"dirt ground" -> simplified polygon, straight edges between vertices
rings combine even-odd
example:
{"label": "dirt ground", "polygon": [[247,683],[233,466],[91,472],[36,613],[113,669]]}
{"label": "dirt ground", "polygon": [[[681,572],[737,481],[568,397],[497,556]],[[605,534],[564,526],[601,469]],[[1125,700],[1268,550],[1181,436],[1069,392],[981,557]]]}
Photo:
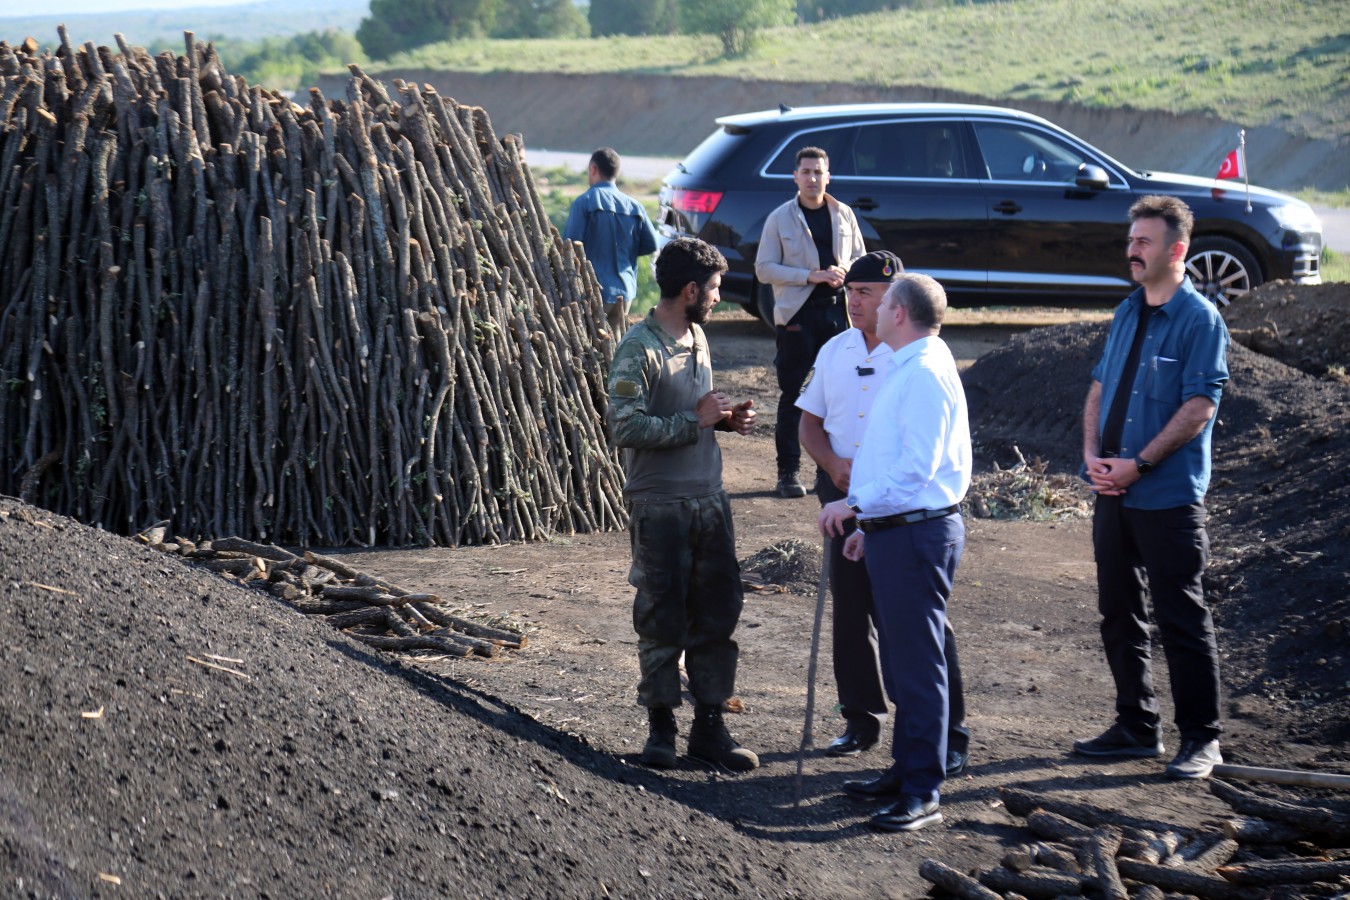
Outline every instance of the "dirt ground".
{"label": "dirt ground", "polygon": [[[734,734],[762,757],[760,770],[736,777],[688,762],[662,775],[637,766],[646,719],[633,702],[637,671],[626,534],[571,535],[534,545],[343,552],[346,562],[398,585],[524,625],[531,644],[494,660],[417,660],[374,653],[265,595],[136,544],[8,499],[0,500],[0,895],[75,897],[922,897],[919,862],[934,856],[959,869],[991,864],[1026,833],[998,800],[999,785],[1019,785],[1194,828],[1229,812],[1199,784],[1165,783],[1158,762],[1085,762],[1066,753],[1073,738],[1094,734],[1111,721],[1111,690],[1096,631],[1094,572],[1086,519],[967,519],[969,541],[953,599],[973,734],[971,770],[944,787],[945,823],[910,836],[878,835],[864,825],[869,807],[841,795],[841,782],[887,765],[885,746],[850,761],[809,753],[795,802],[815,591],[810,577],[784,592],[749,592],[740,630],[742,715],[728,716]],[[1226,689],[1224,755],[1232,763],[1346,771],[1350,691],[1346,547],[1350,544],[1350,388],[1234,345],[1216,439],[1216,476],[1210,499],[1214,564],[1208,589],[1220,625]],[[1059,473],[1076,470],[1078,413],[1104,325],[1101,313],[1009,314],[998,323],[960,311],[943,333],[963,361],[981,469],[1042,457]],[[818,546],[815,497],[784,501],[774,495],[772,339],[759,323],[735,313],[709,325],[717,383],[735,397],[753,397],[762,414],[756,435],[721,439],[742,560],[791,539]],[[826,619],[813,732],[820,747],[838,732]],[[1343,285],[1316,302],[1343,315],[1350,293]]]}

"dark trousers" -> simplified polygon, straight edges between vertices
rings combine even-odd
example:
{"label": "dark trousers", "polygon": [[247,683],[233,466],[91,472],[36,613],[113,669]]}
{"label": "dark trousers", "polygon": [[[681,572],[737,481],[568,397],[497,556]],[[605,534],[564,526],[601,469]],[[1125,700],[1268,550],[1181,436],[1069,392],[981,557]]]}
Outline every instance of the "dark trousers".
{"label": "dark trousers", "polygon": [[1160,728],[1159,708],[1152,678],[1148,604],[1145,598],[1145,577],[1169,670],[1177,727],[1183,740],[1212,740],[1220,734],[1218,651],[1211,613],[1203,598],[1202,577],[1209,556],[1204,503],[1160,510],[1127,509],[1121,497],[1098,496],[1092,523],[1103,643],[1116,688],[1117,721],[1134,732],[1151,735]]}
{"label": "dark trousers", "polygon": [[725,491],[705,498],[673,501],[634,501],[630,515],[630,537],[633,559],[628,581],[637,589],[633,615],[641,676],[638,688],[638,704],[650,708],[681,706],[679,659],[683,652],[691,693],[698,704],[719,706],[734,694],[739,645],[732,639],[743,605],[743,589],[736,554],[730,504]]}
{"label": "dark trousers", "polygon": [[[830,584],[832,595],[832,646],[833,666],[841,712],[848,729],[864,737],[876,737],[889,712],[885,697],[893,696],[881,667],[871,582],[865,561],[850,561],[843,556],[843,543],[856,527],[853,519],[845,524],[845,535],[830,541]],[[944,616],[944,652],[948,678],[948,749],[964,752],[968,751],[969,731],[966,726],[962,676],[956,646],[956,638],[948,617]],[[822,505],[845,497],[821,469],[817,474],[816,493]]]}
{"label": "dark trousers", "polygon": [[828,306],[809,306],[801,308],[787,326],[776,326],[777,339],[775,365],[780,391],[775,431],[778,474],[797,473],[802,460],[798,434],[801,412],[795,405],[806,377],[814,365],[819,350],[828,340],[850,327],[842,292],[836,302]]}
{"label": "dark trousers", "polygon": [[892,771],[900,776],[902,793],[925,801],[936,800],[945,775],[948,723],[948,671],[943,650],[946,606],[965,543],[965,527],[959,514],[871,533],[865,539],[865,561],[873,587],[882,662],[896,707],[892,751]]}

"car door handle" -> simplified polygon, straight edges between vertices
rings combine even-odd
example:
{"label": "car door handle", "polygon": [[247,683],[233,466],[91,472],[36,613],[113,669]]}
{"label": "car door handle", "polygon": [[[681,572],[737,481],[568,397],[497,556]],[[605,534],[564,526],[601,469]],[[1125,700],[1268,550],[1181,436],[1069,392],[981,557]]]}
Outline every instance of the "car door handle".
{"label": "car door handle", "polygon": [[1015,202],[1010,200],[1006,200],[996,204],[991,208],[995,211],[1006,215],[1010,215],[1018,213],[1022,211],[1023,207]]}
{"label": "car door handle", "polygon": [[876,201],[868,197],[861,197],[854,201],[851,205],[855,208],[868,211],[878,208],[880,204]]}

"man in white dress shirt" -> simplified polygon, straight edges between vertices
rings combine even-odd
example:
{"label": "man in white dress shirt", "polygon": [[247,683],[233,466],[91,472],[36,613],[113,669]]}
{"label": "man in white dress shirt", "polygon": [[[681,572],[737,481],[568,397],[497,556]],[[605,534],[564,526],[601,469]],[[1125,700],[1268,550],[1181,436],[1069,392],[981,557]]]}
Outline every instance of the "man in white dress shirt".
{"label": "man in white dress shirt", "polygon": [[[893,350],[876,335],[878,309],[888,288],[905,274],[900,258],[887,251],[873,251],[853,262],[844,280],[851,328],[827,342],[820,352],[796,403],[802,411],[799,435],[802,448],[817,463],[816,493],[822,506],[848,495],[852,464],[863,435],[873,403],[886,376]],[[843,557],[843,539],[831,539],[829,546],[830,585],[832,592],[832,645],[833,667],[845,731],[826,748],[827,755],[842,757],[859,755],[877,745],[888,710],[879,659],[872,591],[865,563]],[[962,683],[954,634],[949,623],[944,630],[944,654],[948,667],[949,725],[945,775],[950,778],[963,773],[968,759],[969,733],[966,727]],[[845,525],[845,537],[855,529],[852,520]]]}
{"label": "man in white dress shirt", "polygon": [[943,650],[946,607],[966,537],[959,507],[971,483],[972,454],[966,401],[954,358],[938,335],[947,305],[944,289],[929,276],[906,274],[889,289],[878,311],[877,334],[894,351],[884,386],[876,400],[851,472],[849,496],[823,506],[819,519],[822,535],[841,536],[846,521],[857,516],[859,529],[846,539],[844,556],[867,561],[888,687],[896,704],[891,767],[874,780],[845,782],[845,790],[859,797],[892,800],[869,819],[873,827],[890,831],[912,831],[940,821],[939,792],[944,776],[948,723],[948,672]]}

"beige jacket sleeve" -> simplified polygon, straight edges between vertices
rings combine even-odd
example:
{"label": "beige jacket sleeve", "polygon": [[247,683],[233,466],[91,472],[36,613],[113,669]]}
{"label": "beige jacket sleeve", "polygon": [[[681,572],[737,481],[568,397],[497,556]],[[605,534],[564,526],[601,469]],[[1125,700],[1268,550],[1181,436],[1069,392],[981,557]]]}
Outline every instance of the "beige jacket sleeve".
{"label": "beige jacket sleeve", "polygon": [[[771,285],[774,295],[774,324],[786,325],[804,304],[816,286],[806,281],[812,272],[821,268],[820,257],[795,197],[769,214],[762,230],[754,267],[756,278],[761,284]],[[865,252],[861,232],[855,215],[850,208],[826,195],[834,228],[833,243],[835,257],[845,269]]]}

